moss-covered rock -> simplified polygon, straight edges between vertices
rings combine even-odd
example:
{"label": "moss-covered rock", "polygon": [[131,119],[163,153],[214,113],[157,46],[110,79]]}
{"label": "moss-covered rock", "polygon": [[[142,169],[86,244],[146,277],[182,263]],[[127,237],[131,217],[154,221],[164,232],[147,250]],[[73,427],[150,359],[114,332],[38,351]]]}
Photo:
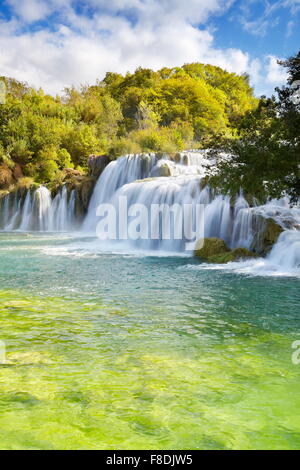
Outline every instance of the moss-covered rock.
{"label": "moss-covered rock", "polygon": [[209,262],[221,264],[224,263],[232,262],[242,260],[244,259],[255,258],[259,256],[245,248],[237,248],[235,249],[230,251],[226,253],[214,255],[207,258]]}
{"label": "moss-covered rock", "polygon": [[216,255],[220,255],[226,253],[230,251],[223,239],[215,238],[205,238],[204,241],[203,246],[199,248],[198,249],[196,244],[195,255],[195,256],[203,259],[206,260],[210,257]]}
{"label": "moss-covered rock", "polygon": [[212,263],[226,263],[243,259],[253,258],[257,257],[257,255],[245,248],[237,248],[233,250],[229,249],[223,239],[215,238],[205,238],[203,246],[200,248],[195,250],[195,256],[202,259],[204,261]]}

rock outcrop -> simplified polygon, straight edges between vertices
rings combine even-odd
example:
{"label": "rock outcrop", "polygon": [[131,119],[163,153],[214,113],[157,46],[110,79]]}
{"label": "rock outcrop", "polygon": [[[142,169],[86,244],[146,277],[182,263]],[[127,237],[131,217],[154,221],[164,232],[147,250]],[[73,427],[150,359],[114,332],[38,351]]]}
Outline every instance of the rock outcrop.
{"label": "rock outcrop", "polygon": [[101,174],[105,168],[112,160],[108,155],[90,155],[88,161],[89,175],[95,178],[98,178]]}
{"label": "rock outcrop", "polygon": [[219,254],[209,257],[208,261],[211,262],[220,264],[225,263],[237,261],[252,258],[256,258],[257,256],[256,254],[252,252],[245,248],[236,248],[236,249],[228,251],[227,253]]}
{"label": "rock outcrop", "polygon": [[69,193],[73,190],[75,190],[75,211],[76,217],[80,222],[86,214],[88,208],[90,199],[97,181],[97,177],[88,176],[84,175],[81,171],[73,169],[65,169],[62,181],[51,189],[52,197],[54,197],[62,187],[64,183],[67,187]]}
{"label": "rock outcrop", "polygon": [[195,256],[207,260],[208,258],[212,256],[226,253],[230,251],[229,249],[223,240],[218,238],[205,238],[204,241],[203,245],[201,248],[197,248],[197,245],[195,251]]}
{"label": "rock outcrop", "polygon": [[226,263],[243,259],[254,258],[258,255],[250,251],[245,248],[237,248],[233,250],[229,249],[223,239],[215,238],[205,238],[203,246],[200,248],[195,250],[195,256],[207,262],[220,264],[222,263]]}
{"label": "rock outcrop", "polygon": [[261,215],[257,215],[254,219],[252,228],[254,235],[253,241],[251,245],[251,249],[257,254],[261,256],[267,255],[271,250],[273,246],[277,241],[279,236],[284,230],[278,223],[271,218],[265,218]]}

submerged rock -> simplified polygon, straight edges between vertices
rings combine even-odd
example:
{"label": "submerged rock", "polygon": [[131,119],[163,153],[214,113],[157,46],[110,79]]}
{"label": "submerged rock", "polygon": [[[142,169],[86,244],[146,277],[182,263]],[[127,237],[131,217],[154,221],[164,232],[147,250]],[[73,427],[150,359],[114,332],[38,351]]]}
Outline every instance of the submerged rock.
{"label": "submerged rock", "polygon": [[233,250],[229,249],[223,239],[215,238],[205,238],[203,247],[195,250],[195,256],[207,262],[220,264],[221,263],[226,263],[243,259],[254,258],[258,256],[249,250],[245,248],[237,248]]}

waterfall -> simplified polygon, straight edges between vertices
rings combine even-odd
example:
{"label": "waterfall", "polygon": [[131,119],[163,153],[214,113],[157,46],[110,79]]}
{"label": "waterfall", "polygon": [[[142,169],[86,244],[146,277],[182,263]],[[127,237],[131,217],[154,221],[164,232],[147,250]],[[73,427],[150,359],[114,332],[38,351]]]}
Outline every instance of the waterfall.
{"label": "waterfall", "polygon": [[250,248],[253,238],[253,233],[252,229],[253,225],[253,210],[249,206],[248,202],[244,198],[242,194],[237,198],[234,208],[234,223],[232,237],[232,246],[237,247]]}
{"label": "waterfall", "polygon": [[1,210],[0,229],[6,231],[11,231],[15,230],[20,231],[59,232],[70,231],[74,229],[76,225],[75,208],[75,190],[71,191],[69,197],[66,186],[63,186],[53,200],[50,191],[44,186],[40,186],[37,190],[33,192],[28,189],[23,196],[17,192],[6,195],[1,202]]}
{"label": "waterfall", "polygon": [[[209,187],[203,183],[207,168],[211,163],[207,158],[207,153],[203,152],[184,152],[173,156],[163,155],[159,157],[153,154],[145,155],[130,155],[122,157],[108,165],[100,177],[95,187],[86,218],[83,225],[83,232],[96,233],[97,224],[100,219],[96,214],[97,207],[104,204],[110,204],[116,209],[116,225],[120,227],[120,221],[123,217],[122,210],[119,206],[119,200],[125,198],[129,207],[136,204],[146,207],[149,215],[153,206],[190,206],[192,217],[195,217],[197,205],[205,204],[203,235],[207,237],[216,237],[224,239],[230,247],[242,246],[250,248],[252,240],[250,228],[252,217],[252,213],[243,197],[239,196],[233,211],[229,197],[214,193]],[[158,241],[152,237],[141,235],[138,239],[127,240],[127,244],[146,249],[161,249],[173,251],[182,251],[187,238],[177,239],[174,233],[176,227],[178,232],[181,226],[186,226],[186,220],[181,218],[173,213],[171,222],[173,232],[168,240],[161,232]],[[166,222],[170,220],[170,214],[162,210],[160,214],[154,216],[149,222],[148,236],[152,230],[156,233],[159,222],[162,228]],[[123,231],[118,233],[117,239],[124,241],[126,237]],[[192,220],[190,225],[195,229],[196,220]],[[244,209],[244,217],[241,216]],[[190,217],[187,213],[186,218]]]}
{"label": "waterfall", "polygon": [[267,258],[270,263],[281,266],[289,270],[295,269],[300,267],[300,231],[294,230],[287,230],[281,234],[276,244],[275,244]]}
{"label": "waterfall", "polygon": [[[186,223],[178,214],[173,214],[170,223],[170,214],[162,212],[149,220],[148,234],[141,233],[139,237],[128,238],[128,224],[132,219],[133,215],[128,213],[126,224],[124,220],[124,207],[119,204],[120,199],[125,198],[129,207],[133,205],[143,205],[147,210],[147,214],[151,213],[151,207],[157,205],[161,206],[191,205],[192,209],[198,204],[204,204],[203,233],[204,237],[215,237],[222,238],[230,248],[242,247],[251,249],[258,221],[262,223],[263,218],[272,218],[285,229],[300,227],[300,211],[299,206],[291,209],[289,202],[286,198],[279,201],[272,201],[260,207],[256,202],[251,208],[242,194],[238,195],[234,201],[228,196],[220,194],[210,188],[204,181],[207,169],[211,163],[206,152],[183,152],[179,154],[158,156],[154,154],[142,155],[126,155],[109,164],[99,178],[94,190],[82,229],[86,233],[96,234],[97,225],[101,217],[96,215],[97,207],[104,204],[110,204],[115,208],[116,216],[116,225],[119,229],[114,243],[122,242],[134,248],[140,248],[148,250],[162,250],[180,252],[184,250],[186,239],[177,239],[174,233],[168,239],[164,236],[162,228],[167,221],[173,230],[177,223],[177,230]],[[159,232],[158,239],[148,235],[152,232]],[[258,214],[262,216],[261,220],[257,218]]]}
{"label": "waterfall", "polygon": [[17,226],[21,216],[21,202],[22,202],[17,193],[14,196],[12,206],[12,215],[10,219],[11,220],[8,220],[7,230],[12,230],[16,229]]}
{"label": "waterfall", "polygon": [[51,196],[49,191],[46,187],[42,186],[35,192],[34,199],[33,203],[34,207],[37,211],[38,215],[37,220],[38,225],[37,228],[38,231],[45,231],[49,230],[49,222],[51,203]]}
{"label": "waterfall", "polygon": [[23,209],[23,213],[21,221],[21,224],[19,228],[20,231],[24,231],[28,230],[31,226],[32,208],[33,201],[32,200],[32,196],[29,190],[27,192],[24,203]]}
{"label": "waterfall", "polygon": [[[45,186],[41,186],[35,191],[16,192],[5,195],[0,201],[0,229],[6,231],[17,230],[22,231],[65,232],[79,229],[85,234],[98,235],[103,245],[105,241],[105,226],[100,224],[104,217],[103,213],[97,214],[97,208],[106,205],[114,209],[116,232],[113,243],[148,250],[161,250],[171,252],[183,252],[193,236],[215,237],[222,238],[231,249],[241,247],[251,249],[258,231],[263,228],[265,219],[270,218],[282,227],[283,233],[267,258],[270,262],[276,260],[282,264],[299,265],[300,209],[299,204],[292,206],[287,198],[269,201],[262,206],[255,202],[251,207],[242,193],[232,198],[209,187],[206,180],[207,169],[212,163],[206,151],[173,153],[171,154],[153,154],[126,155],[108,164],[100,176],[95,186],[85,218],[81,226],[76,214],[76,204],[77,198],[75,190],[69,191],[64,184],[53,198],[50,192]],[[144,212],[146,223],[142,228],[141,219]],[[199,216],[198,205],[203,205],[203,211]],[[119,202],[126,201],[126,207]],[[289,254],[285,257],[286,249]]]}
{"label": "waterfall", "polygon": [[98,181],[94,189],[92,197],[89,206],[88,213],[83,225],[83,230],[87,232],[94,231],[96,226],[95,219],[95,215],[98,205],[110,201],[117,190],[119,188],[128,183],[145,178],[150,175],[151,171],[157,162],[157,160],[154,154],[145,155],[130,155],[122,157],[112,162],[105,168]]}

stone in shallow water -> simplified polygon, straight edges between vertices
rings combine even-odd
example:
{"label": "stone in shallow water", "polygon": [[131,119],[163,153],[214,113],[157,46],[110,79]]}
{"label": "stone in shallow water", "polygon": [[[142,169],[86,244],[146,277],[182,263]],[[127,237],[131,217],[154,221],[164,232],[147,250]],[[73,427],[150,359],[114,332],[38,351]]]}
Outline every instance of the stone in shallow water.
{"label": "stone in shallow water", "polygon": [[195,256],[200,257],[198,258],[206,259],[212,256],[226,253],[230,251],[226,244],[225,244],[224,240],[217,238],[212,237],[214,238],[206,238],[205,237],[203,246],[201,248],[197,249],[197,245],[196,244]]}
{"label": "stone in shallow water", "polygon": [[215,256],[210,256],[208,259],[209,262],[218,263],[225,263],[237,261],[245,259],[254,258],[258,257],[257,256],[256,254],[250,251],[245,248],[237,248],[233,250],[226,253],[214,255]]}
{"label": "stone in shallow water", "polygon": [[250,251],[245,248],[237,248],[233,250],[230,250],[222,239],[216,238],[205,238],[204,241],[203,247],[195,250],[195,256],[200,258],[207,262],[218,263],[226,263],[236,261],[243,259],[252,258],[257,256],[256,254]]}

